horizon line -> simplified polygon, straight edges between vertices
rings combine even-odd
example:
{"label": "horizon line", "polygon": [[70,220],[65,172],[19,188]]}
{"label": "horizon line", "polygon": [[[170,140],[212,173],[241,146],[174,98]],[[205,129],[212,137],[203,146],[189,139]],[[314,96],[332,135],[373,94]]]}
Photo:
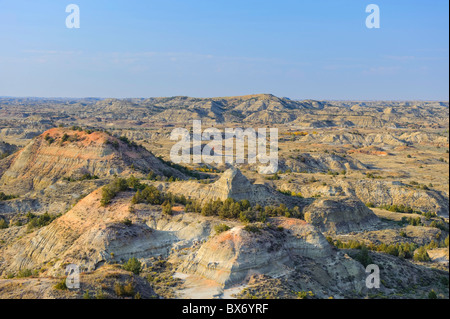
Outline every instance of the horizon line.
{"label": "horizon line", "polygon": [[345,102],[415,102],[440,102],[449,103],[449,99],[366,99],[328,99],[306,98],[292,98],[284,96],[282,97],[269,93],[260,93],[256,94],[236,95],[224,96],[220,96],[204,97],[183,95],[163,96],[135,97],[97,97],[93,96],[75,97],[53,96],[16,96],[0,95],[0,99],[8,98],[17,99],[50,99],[73,100],[93,99],[100,100],[114,99],[119,100],[136,99],[140,99],[145,100],[145,99],[168,98],[175,98],[179,97],[188,98],[209,99],[232,98],[236,98],[256,96],[272,96],[281,99],[286,99],[294,101],[322,101]]}

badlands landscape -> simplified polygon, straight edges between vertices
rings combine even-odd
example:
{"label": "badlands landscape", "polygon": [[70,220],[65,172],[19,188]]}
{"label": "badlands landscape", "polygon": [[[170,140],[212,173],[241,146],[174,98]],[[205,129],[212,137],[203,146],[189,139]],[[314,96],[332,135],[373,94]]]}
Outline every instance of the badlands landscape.
{"label": "badlands landscape", "polygon": [[[0,299],[34,298],[103,299],[130,298],[157,299],[161,298],[322,299],[449,299],[449,103],[433,101],[300,101],[261,94],[237,97],[209,98],[176,97],[140,99],[80,99],[0,98]],[[259,174],[257,164],[176,164],[171,162],[170,151],[175,142],[169,138],[174,128],[192,129],[193,120],[201,120],[204,128],[278,128],[279,165],[276,174]],[[80,268],[80,289],[67,289],[65,270],[72,263]],[[366,267],[371,264],[379,266],[380,288],[368,288]]]}

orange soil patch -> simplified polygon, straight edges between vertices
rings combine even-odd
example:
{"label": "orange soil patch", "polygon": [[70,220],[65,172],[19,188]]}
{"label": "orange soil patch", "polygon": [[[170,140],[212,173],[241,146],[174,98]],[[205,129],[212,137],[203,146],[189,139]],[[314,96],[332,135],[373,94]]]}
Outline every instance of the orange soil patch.
{"label": "orange soil patch", "polygon": [[289,218],[284,218],[280,220],[280,226],[286,227],[291,226],[302,226],[307,225],[307,222],[304,221],[299,219]]}
{"label": "orange soil patch", "polygon": [[221,234],[220,234],[218,238],[218,243],[222,243],[226,241],[234,241],[234,234],[229,231],[226,232]]}
{"label": "orange soil patch", "polygon": [[221,244],[237,245],[238,244],[242,241],[242,236],[241,238],[240,230],[232,229],[232,230],[219,234],[216,239],[216,249]]}
{"label": "orange soil patch", "polygon": [[63,135],[66,134],[70,137],[75,137],[78,145],[83,146],[88,146],[92,144],[102,144],[108,141],[109,137],[106,133],[102,132],[93,132],[90,134],[84,131],[77,131],[65,128],[53,128],[48,130],[41,135],[42,138],[47,135],[55,139],[62,138]]}

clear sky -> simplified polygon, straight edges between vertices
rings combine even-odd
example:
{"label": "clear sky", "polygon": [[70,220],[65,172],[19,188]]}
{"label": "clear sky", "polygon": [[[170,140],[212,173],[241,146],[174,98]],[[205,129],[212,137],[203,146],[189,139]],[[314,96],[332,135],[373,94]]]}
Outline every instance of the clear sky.
{"label": "clear sky", "polygon": [[[225,96],[265,93],[296,99],[338,99],[449,100],[449,4],[447,0],[190,0],[27,0],[0,0],[0,96],[85,97],[146,97],[182,95],[200,97]],[[66,6],[72,3],[77,4],[81,11],[81,29],[66,29]],[[381,11],[381,29],[366,29],[366,6],[372,3],[377,4]]]}

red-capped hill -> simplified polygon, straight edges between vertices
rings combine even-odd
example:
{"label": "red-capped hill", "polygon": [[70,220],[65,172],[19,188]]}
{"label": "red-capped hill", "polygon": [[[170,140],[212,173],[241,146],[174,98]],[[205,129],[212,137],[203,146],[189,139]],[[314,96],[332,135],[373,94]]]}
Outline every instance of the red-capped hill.
{"label": "red-capped hill", "polygon": [[36,138],[39,140],[45,140],[50,146],[54,142],[59,142],[61,147],[62,145],[71,143],[75,144],[81,147],[86,147],[95,145],[100,146],[109,141],[117,140],[105,132],[101,131],[94,131],[78,129],[56,128],[51,128]]}
{"label": "red-capped hill", "polygon": [[7,159],[7,165],[2,165],[3,171],[0,171],[0,189],[17,194],[25,193],[31,190],[41,190],[64,178],[72,178],[80,175],[89,174],[104,178],[110,177],[116,174],[120,176],[139,175],[140,172],[144,174],[150,171],[160,175],[169,172],[174,176],[184,178],[180,172],[171,168],[163,163],[150,152],[125,138],[117,138],[103,131],[82,130],[81,128],[53,128],[37,137],[21,150]]}

